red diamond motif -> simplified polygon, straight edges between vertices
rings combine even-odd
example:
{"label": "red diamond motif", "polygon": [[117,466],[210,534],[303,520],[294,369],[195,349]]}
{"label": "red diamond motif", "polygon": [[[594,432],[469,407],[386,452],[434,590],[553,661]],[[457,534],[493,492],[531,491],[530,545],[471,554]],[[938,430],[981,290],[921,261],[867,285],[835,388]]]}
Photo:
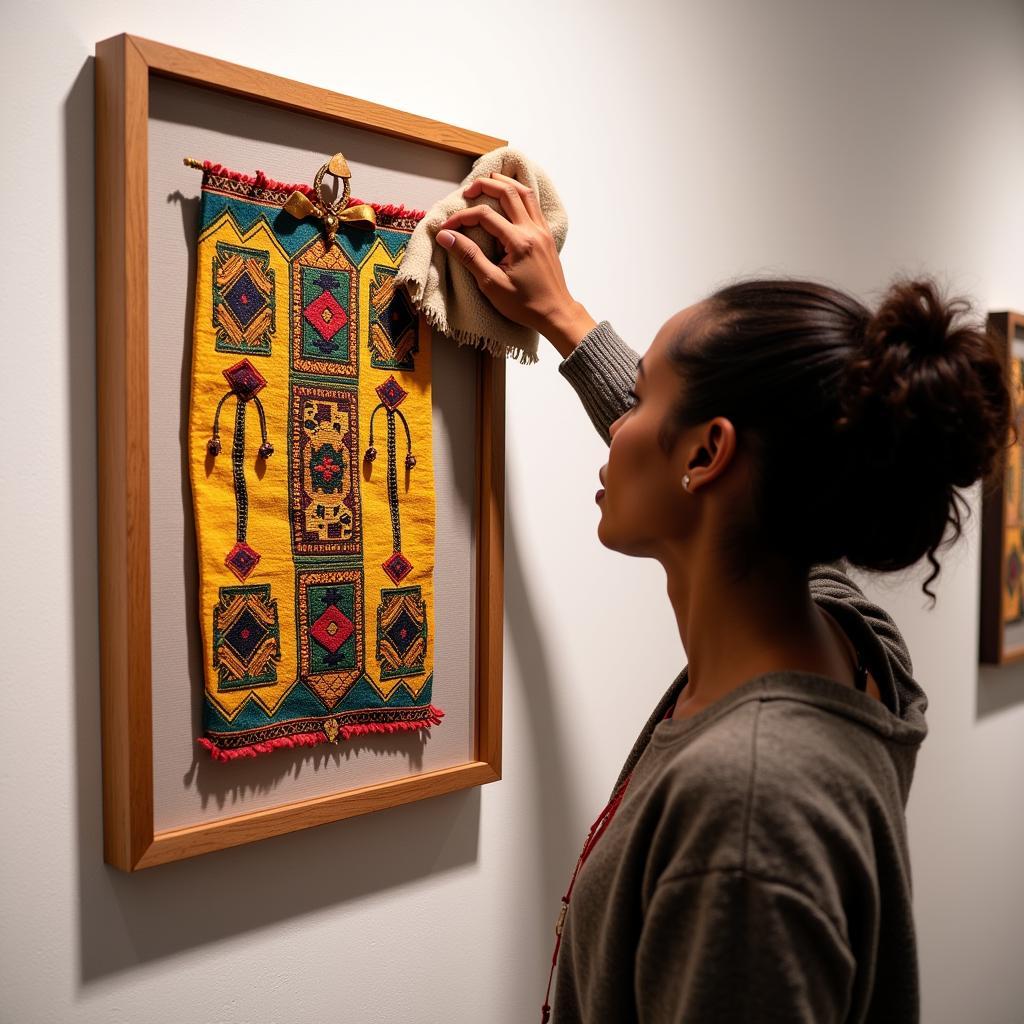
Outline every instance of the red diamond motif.
{"label": "red diamond motif", "polygon": [[222,372],[235,394],[244,401],[248,401],[258,393],[266,384],[266,380],[246,357]]}
{"label": "red diamond motif", "polygon": [[261,556],[253,548],[244,542],[237,542],[225,558],[225,563],[232,571],[240,581],[244,582],[254,569]]}
{"label": "red diamond motif", "polygon": [[329,341],[343,328],[348,321],[348,317],[345,311],[331,293],[325,289],[318,297],[310,302],[303,311],[306,319],[325,341]]}
{"label": "red diamond motif", "polygon": [[351,620],[334,605],[329,605],[323,613],[310,628],[310,635],[331,654],[335,653],[353,633],[355,627]]}
{"label": "red diamond motif", "polygon": [[390,578],[397,584],[401,582],[411,571],[413,567],[412,563],[400,552],[395,552],[381,565]]}
{"label": "red diamond motif", "polygon": [[382,402],[388,409],[393,411],[407,397],[408,392],[402,388],[392,374],[388,379],[381,384],[375,389]]}

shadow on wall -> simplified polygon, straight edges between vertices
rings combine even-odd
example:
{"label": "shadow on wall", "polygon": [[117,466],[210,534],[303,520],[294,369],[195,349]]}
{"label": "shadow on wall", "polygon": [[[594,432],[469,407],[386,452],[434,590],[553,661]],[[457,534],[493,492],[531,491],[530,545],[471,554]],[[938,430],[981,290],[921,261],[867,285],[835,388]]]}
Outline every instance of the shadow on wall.
{"label": "shadow on wall", "polygon": [[[94,63],[90,58],[80,71],[64,103],[64,119],[68,303],[71,480],[68,489],[73,550],[75,702],[76,828],[78,863],[80,978],[82,984],[182,951],[376,893],[476,861],[480,816],[480,789],[454,794],[129,875],[106,866],[102,858],[102,798],[97,616],[86,611],[97,607],[94,280],[94,191]],[[417,858],[405,856],[410,835],[416,835]]]}
{"label": "shadow on wall", "polygon": [[[531,899],[522,900],[508,926],[506,955],[519,969],[507,973],[509,990],[496,995],[495,1005],[518,1008],[528,993],[543,993],[554,939],[554,920],[579,851],[585,812],[578,788],[572,785],[573,774],[580,769],[571,763],[563,737],[572,727],[565,721],[551,695],[567,681],[559,679],[549,650],[550,640],[533,602],[524,568],[516,522],[507,522],[505,534],[505,602],[506,636],[510,639],[507,661],[514,659],[522,686],[530,748],[522,748],[527,763],[516,767],[527,775],[533,818],[516,831],[532,840],[519,849],[519,858],[533,858],[532,870],[526,875],[533,880]],[[528,1001],[523,1011],[532,1017],[536,1008]],[[514,481],[509,480],[509,492],[514,493]]]}

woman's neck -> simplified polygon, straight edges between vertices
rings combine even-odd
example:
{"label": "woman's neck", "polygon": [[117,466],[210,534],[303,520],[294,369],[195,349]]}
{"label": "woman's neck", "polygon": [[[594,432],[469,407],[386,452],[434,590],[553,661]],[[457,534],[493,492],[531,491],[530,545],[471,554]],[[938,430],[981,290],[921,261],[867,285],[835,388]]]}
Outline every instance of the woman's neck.
{"label": "woman's neck", "polygon": [[846,682],[852,674],[849,658],[811,597],[806,575],[782,567],[760,569],[733,583],[720,562],[707,554],[662,560],[666,569],[668,594],[675,614],[680,637],[688,657],[688,682],[675,711],[678,718],[696,713],[758,675],[769,671],[804,670]]}

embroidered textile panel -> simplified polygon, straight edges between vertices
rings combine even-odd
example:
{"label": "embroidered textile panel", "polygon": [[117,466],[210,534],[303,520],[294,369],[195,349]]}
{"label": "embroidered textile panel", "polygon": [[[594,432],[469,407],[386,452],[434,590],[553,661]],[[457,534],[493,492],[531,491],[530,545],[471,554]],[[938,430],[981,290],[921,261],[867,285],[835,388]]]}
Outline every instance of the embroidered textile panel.
{"label": "embroidered textile panel", "polygon": [[282,208],[292,191],[310,189],[243,175],[206,163],[202,183],[188,436],[190,473],[197,538],[204,673],[203,735],[198,741],[219,761],[267,752],[277,747],[336,742],[358,734],[428,728],[443,716],[433,700],[435,498],[433,484],[430,331],[393,280],[421,211],[374,205],[376,227],[344,223],[330,243],[315,216],[298,221]]}

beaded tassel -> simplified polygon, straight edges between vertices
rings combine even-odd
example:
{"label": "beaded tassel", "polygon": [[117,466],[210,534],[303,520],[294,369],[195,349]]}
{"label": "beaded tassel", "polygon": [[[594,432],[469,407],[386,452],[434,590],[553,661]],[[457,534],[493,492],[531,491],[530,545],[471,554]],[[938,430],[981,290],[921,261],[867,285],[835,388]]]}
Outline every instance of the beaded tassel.
{"label": "beaded tassel", "polygon": [[212,433],[207,445],[208,454],[214,458],[222,452],[222,445],[219,430],[219,417],[225,401],[234,394],[236,401],[235,421],[231,460],[236,509],[236,543],[224,560],[239,579],[244,580],[251,572],[260,557],[246,542],[248,519],[248,493],[244,468],[246,408],[250,401],[255,404],[260,421],[261,439],[258,456],[264,460],[273,454],[274,448],[268,441],[265,410],[257,394],[267,382],[246,358],[223,372],[231,387],[220,399],[215,411]]}
{"label": "beaded tassel", "polygon": [[387,458],[386,481],[393,539],[393,554],[384,565],[385,569],[396,582],[411,569],[411,564],[401,553],[401,532],[397,470],[396,416],[401,420],[407,439],[407,451],[405,459],[405,467],[408,472],[416,465],[416,459],[411,450],[411,433],[405,415],[393,405],[385,401],[378,404],[370,415],[369,444],[364,454],[364,461],[369,464],[375,460],[377,453],[373,440],[373,427],[376,414],[381,408],[385,410],[387,425]]}

